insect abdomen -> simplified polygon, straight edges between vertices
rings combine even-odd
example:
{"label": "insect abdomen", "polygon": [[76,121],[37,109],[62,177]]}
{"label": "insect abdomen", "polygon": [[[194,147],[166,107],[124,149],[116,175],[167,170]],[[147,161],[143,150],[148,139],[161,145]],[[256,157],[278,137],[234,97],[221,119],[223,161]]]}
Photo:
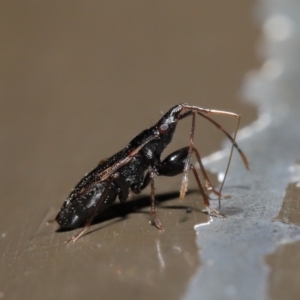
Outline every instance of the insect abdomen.
{"label": "insect abdomen", "polygon": [[[84,225],[89,218],[93,212],[99,201],[106,186],[105,182],[95,186],[87,191],[82,195],[68,203],[68,201],[65,203],[58,214],[55,219],[58,223],[63,229],[72,229],[80,227]],[[109,190],[109,191],[106,197],[103,202],[100,206],[98,213],[102,212],[105,207],[114,202],[117,196],[117,191],[113,188]]]}

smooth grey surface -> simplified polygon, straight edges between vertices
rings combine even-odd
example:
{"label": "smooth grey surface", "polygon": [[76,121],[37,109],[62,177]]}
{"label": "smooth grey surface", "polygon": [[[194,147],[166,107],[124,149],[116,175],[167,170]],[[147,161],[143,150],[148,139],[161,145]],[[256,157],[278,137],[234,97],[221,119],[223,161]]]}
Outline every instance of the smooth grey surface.
{"label": "smooth grey surface", "polygon": [[[214,219],[210,226],[197,226],[198,243],[203,264],[191,283],[190,287],[186,294],[185,299],[268,299],[268,276],[270,271],[264,260],[266,255],[275,251],[278,246],[283,243],[296,241],[300,239],[300,228],[295,225],[273,222],[272,218],[276,217],[282,204],[286,187],[297,174],[291,174],[292,167],[300,157],[300,117],[300,91],[299,87],[300,77],[300,44],[299,33],[300,5],[298,1],[282,1],[261,1],[256,9],[259,13],[264,35],[260,48],[265,61],[260,70],[251,72],[245,79],[242,92],[249,101],[256,104],[261,112],[260,119],[247,129],[241,131],[241,138],[245,134],[246,138],[239,141],[239,145],[244,149],[250,162],[250,172],[243,171],[236,155],[231,167],[224,191],[232,195],[232,200],[222,202],[222,211],[229,216],[226,220]],[[226,158],[206,165],[210,167],[217,169],[224,165]],[[291,292],[287,299],[298,299],[299,295]],[[280,270],[276,270],[278,278],[277,285],[282,283]],[[285,284],[281,289],[290,289]]]}

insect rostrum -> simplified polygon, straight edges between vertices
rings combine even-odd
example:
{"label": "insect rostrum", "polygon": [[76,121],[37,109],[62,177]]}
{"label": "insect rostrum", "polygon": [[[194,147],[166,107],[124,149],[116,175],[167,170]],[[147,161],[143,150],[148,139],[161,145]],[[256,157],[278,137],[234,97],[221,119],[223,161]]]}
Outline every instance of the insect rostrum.
{"label": "insect rostrum", "polygon": [[[235,142],[236,135],[240,120],[240,115],[230,112],[207,109],[186,104],[178,104],[173,107],[153,126],[141,132],[123,149],[109,158],[100,162],[95,168],[81,179],[64,202],[58,214],[55,219],[62,229],[72,229],[84,226],[84,228],[68,242],[75,242],[90,226],[95,216],[99,214],[118,197],[121,203],[128,198],[129,190],[138,194],[150,184],[151,188],[151,215],[155,225],[158,229],[163,229],[155,209],[154,176],[172,176],[184,174],[179,197],[183,199],[187,189],[188,173],[191,169],[196,180],[206,208],[208,213],[217,217],[226,217],[210,206],[206,191],[212,192],[221,198],[222,183],[220,191],[216,191],[212,186],[209,180],[197,149],[193,147],[194,141],[195,123],[196,115],[202,116],[224,133],[232,141],[232,147],[226,173],[228,169],[233,148],[238,150],[245,166],[249,167],[246,157]],[[170,154],[162,161],[161,154],[171,141],[178,122],[187,116],[192,116],[192,124],[189,145]],[[236,117],[238,122],[233,138],[215,121],[209,116],[213,114],[221,114]],[[191,154],[195,154],[197,160],[204,179],[204,185],[200,180],[197,171],[191,163]]]}

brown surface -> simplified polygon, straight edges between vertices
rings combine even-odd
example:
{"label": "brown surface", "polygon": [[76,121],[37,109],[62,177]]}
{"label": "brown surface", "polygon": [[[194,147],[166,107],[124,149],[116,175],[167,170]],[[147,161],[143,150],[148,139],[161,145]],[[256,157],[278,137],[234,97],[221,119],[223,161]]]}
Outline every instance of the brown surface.
{"label": "brown surface", "polygon": [[[252,1],[207,1],[197,2],[146,1],[142,2],[80,1],[25,2],[1,4],[0,15],[1,24],[0,89],[1,184],[0,241],[0,296],[5,299],[106,298],[121,296],[125,299],[146,299],[159,294],[166,299],[180,298],[199,263],[198,249],[196,249],[194,224],[207,221],[207,216],[199,212],[201,200],[195,192],[188,195],[185,202],[179,202],[174,194],[159,207],[159,215],[166,231],[161,233],[149,225],[149,207],[144,207],[145,197],[137,200],[144,210],[130,209],[124,219],[117,213],[105,222],[95,225],[92,230],[100,228],[82,238],[74,245],[67,247],[63,242],[75,232],[56,233],[52,225],[46,227],[46,220],[53,218],[62,204],[64,198],[81,176],[103,158],[111,155],[123,147],[135,134],[157,121],[160,109],[165,111],[177,103],[184,102],[205,107],[230,110],[243,114],[243,126],[254,118],[254,109],[237,102],[236,95],[245,72],[257,65],[253,55],[256,33],[251,24]],[[221,136],[203,122],[198,122],[196,145],[203,156],[220,147]],[[180,178],[158,178],[157,183],[157,194],[161,196],[165,193],[178,191]],[[186,144],[188,140],[189,123],[184,121],[167,153]],[[175,206],[187,204],[194,207],[192,214]],[[228,121],[228,127],[233,129],[233,121]]]}
{"label": "brown surface", "polygon": [[282,299],[295,300],[299,299],[300,289],[299,281],[300,277],[300,256],[299,252],[300,246],[300,241],[291,243],[287,243],[278,247],[275,252],[269,255],[265,258],[266,262],[271,270],[269,278],[269,291],[268,289],[269,298],[273,300],[280,300]]}
{"label": "brown surface", "polygon": [[[64,242],[75,233],[73,232],[59,234],[54,232],[53,226],[46,227],[44,221],[37,230],[30,233],[25,230],[22,234],[31,238],[17,241],[18,245],[8,244],[5,253],[5,261],[2,266],[7,270],[11,264],[15,266],[6,275],[6,284],[10,285],[18,282],[19,289],[26,290],[26,295],[31,299],[43,294],[46,286],[50,286],[54,284],[57,292],[62,298],[84,297],[87,292],[99,292],[105,298],[115,299],[122,295],[127,299],[131,298],[131,294],[143,295],[143,299],[152,299],[159,296],[164,286],[168,291],[167,295],[170,299],[182,294],[189,279],[197,268],[199,264],[193,226],[198,223],[205,221],[209,218],[198,210],[199,202],[195,203],[194,199],[183,202],[174,200],[175,195],[165,195],[173,200],[165,201],[161,195],[163,202],[159,209],[161,220],[164,224],[165,232],[160,232],[149,225],[149,208],[139,209],[147,199],[139,198],[133,203],[128,202],[120,209],[115,210],[114,215],[109,217],[107,222],[103,222],[93,227],[92,232],[71,246],[66,246]],[[23,250],[21,259],[16,263],[16,254],[9,251],[13,247]],[[20,290],[14,290],[10,290],[9,297],[18,298]],[[193,208],[192,213],[186,213],[186,204]],[[167,288],[171,281],[174,285],[171,289]],[[117,217],[124,212],[128,213],[122,217]],[[37,286],[37,280],[43,284]]]}
{"label": "brown surface", "polygon": [[[294,242],[286,242],[281,245],[279,245],[273,253],[266,256],[265,260],[270,268],[268,291],[270,299],[275,300],[285,299],[294,300],[298,299],[300,294],[300,288],[299,284],[300,276],[300,241]],[[273,220],[291,224],[300,225],[300,190],[298,182],[292,182],[287,186],[281,209],[280,210],[278,216]],[[292,174],[295,176],[299,176],[299,161],[292,168]]]}
{"label": "brown surface", "polygon": [[299,199],[300,191],[300,186],[299,188],[298,183],[295,182],[289,184],[286,189],[286,193],[283,201],[282,206],[278,215],[274,220],[276,221],[280,221],[285,223],[289,223],[293,224],[300,225],[300,203]]}

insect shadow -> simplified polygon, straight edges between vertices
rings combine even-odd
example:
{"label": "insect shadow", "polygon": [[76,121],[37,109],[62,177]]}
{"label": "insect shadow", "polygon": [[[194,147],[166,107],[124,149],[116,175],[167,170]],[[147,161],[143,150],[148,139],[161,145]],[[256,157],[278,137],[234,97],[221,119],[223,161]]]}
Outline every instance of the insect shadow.
{"label": "insect shadow", "polygon": [[[151,196],[143,195],[134,197],[131,201],[121,202],[115,203],[108,207],[99,215],[94,218],[92,225],[103,223],[116,218],[116,222],[122,221],[127,218],[129,214],[136,213],[149,213],[144,211],[139,211],[146,207],[149,207],[151,200]],[[191,208],[191,204],[183,205],[173,205],[161,206],[162,203],[170,200],[179,198],[179,192],[178,191],[174,192],[162,193],[156,195],[156,200],[161,209],[179,209],[185,211]],[[68,229],[60,228],[55,231],[58,232],[65,232],[75,230],[73,229]],[[200,192],[196,189],[187,191],[187,195],[192,194]],[[91,230],[88,234],[101,229],[107,225],[103,225],[105,226]],[[194,211],[201,211],[201,209],[193,206],[192,209]]]}

